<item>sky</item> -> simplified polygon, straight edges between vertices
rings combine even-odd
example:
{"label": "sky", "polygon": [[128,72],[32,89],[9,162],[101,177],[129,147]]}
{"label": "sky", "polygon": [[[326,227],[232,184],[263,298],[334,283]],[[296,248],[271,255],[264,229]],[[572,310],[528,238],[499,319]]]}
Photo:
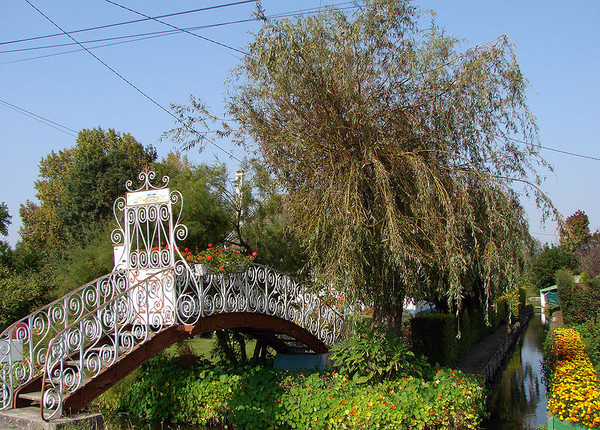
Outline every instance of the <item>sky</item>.
{"label": "sky", "polygon": [[[85,128],[103,127],[131,133],[142,144],[156,146],[160,158],[177,147],[167,141],[160,141],[161,134],[175,126],[174,120],[166,111],[171,103],[187,103],[191,94],[202,99],[215,111],[221,111],[225,94],[225,81],[261,25],[253,19],[254,3],[241,0],[164,1],[118,0],[127,10],[105,0],[68,1],[64,0],[13,0],[3,2],[0,9],[0,201],[8,205],[12,220],[7,240],[13,247],[19,239],[19,206],[27,200],[35,201],[34,183],[38,178],[40,160],[51,152],[74,146],[77,132]],[[546,171],[542,188],[565,218],[580,209],[588,215],[592,232],[600,228],[600,201],[597,190],[600,182],[600,107],[600,2],[593,0],[569,2],[554,0],[414,0],[414,4],[422,9],[435,11],[435,23],[462,41],[463,48],[474,47],[506,34],[513,43],[520,66],[529,83],[528,103],[537,120],[543,156],[553,167],[553,172]],[[202,153],[192,149],[186,154],[193,162],[226,163],[232,178],[244,151],[225,140],[218,142],[221,149],[209,145]],[[262,6],[268,16],[337,4],[350,5],[342,0],[262,0]],[[556,241],[556,223],[540,224],[540,214],[531,200],[523,199],[532,235],[543,243]],[[38,37],[99,26],[106,28],[70,34],[78,42],[100,41],[84,44],[97,58],[79,47],[68,36]],[[178,28],[202,27],[188,33],[177,31],[163,23],[147,19],[131,10],[153,17],[197,10],[160,19]],[[144,20],[126,25],[104,26],[134,20]]]}

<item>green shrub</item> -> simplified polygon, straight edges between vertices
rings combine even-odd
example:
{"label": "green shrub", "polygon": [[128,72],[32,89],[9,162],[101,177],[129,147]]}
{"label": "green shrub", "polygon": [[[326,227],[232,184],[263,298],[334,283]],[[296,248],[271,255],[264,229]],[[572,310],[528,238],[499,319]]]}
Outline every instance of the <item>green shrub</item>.
{"label": "green shrub", "polygon": [[356,383],[377,382],[387,379],[391,379],[409,375],[420,376],[427,367],[425,357],[418,357],[397,337],[392,335],[383,327],[372,328],[370,320],[358,325],[353,335],[346,338],[332,348],[332,359],[335,365],[340,367],[340,372],[346,374],[353,379]]}
{"label": "green shrub", "polygon": [[20,273],[0,265],[0,326],[7,326],[11,324],[35,310],[45,303],[49,301],[49,287],[45,284],[45,280],[42,274],[30,271]]}
{"label": "green shrub", "polygon": [[432,313],[418,315],[411,320],[411,330],[412,346],[413,352],[417,355],[425,355],[431,364],[439,363],[441,365],[447,365],[451,366],[455,365],[459,358],[459,342],[457,338],[458,328],[456,316],[450,314],[438,313]]}
{"label": "green shrub", "polygon": [[392,381],[384,381],[378,384],[358,384],[344,375],[334,374],[311,374],[304,377],[297,375],[289,375],[283,383],[290,388],[281,397],[280,401],[283,411],[278,422],[278,428],[306,429],[311,428],[340,429],[388,429],[392,428],[405,429],[457,429],[478,428],[478,424],[485,413],[485,391],[482,380],[448,369],[441,369],[434,372],[432,377],[427,379],[408,377]]}
{"label": "green shrub", "polygon": [[428,370],[424,378],[406,377],[374,383],[359,384],[346,375],[326,372],[287,372],[261,367],[226,367],[216,364],[199,363],[186,370],[180,368],[176,357],[171,358],[161,355],[150,360],[142,369],[139,377],[124,390],[112,398],[114,408],[135,416],[160,421],[168,421],[223,428],[256,429],[336,429],[399,428],[432,429],[459,429],[476,428],[485,414],[486,393],[481,379],[448,369]]}

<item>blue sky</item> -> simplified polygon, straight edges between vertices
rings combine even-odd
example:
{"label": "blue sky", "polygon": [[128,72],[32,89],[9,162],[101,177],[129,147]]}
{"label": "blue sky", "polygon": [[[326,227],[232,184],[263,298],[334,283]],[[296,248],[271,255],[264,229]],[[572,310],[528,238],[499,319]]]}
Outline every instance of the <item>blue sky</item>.
{"label": "blue sky", "polygon": [[[57,151],[74,145],[75,133],[64,128],[60,131],[17,111],[17,107],[76,131],[99,126],[129,132],[145,145],[154,144],[161,157],[174,147],[167,142],[158,143],[161,134],[174,126],[172,118],[84,51],[55,55],[78,48],[71,46],[37,49],[41,46],[72,43],[65,35],[19,43],[6,43],[14,40],[47,35],[60,32],[24,0],[3,1],[0,17],[0,200],[6,202],[13,217],[8,239],[13,246],[17,241],[20,222],[17,209],[22,202],[35,199],[34,182],[37,178],[39,161],[52,150]],[[465,39],[463,47],[472,47],[506,34],[514,44],[520,65],[529,82],[528,101],[538,123],[542,145],[548,148],[600,158],[598,139],[600,135],[600,26],[600,2],[589,0],[569,2],[551,0],[541,1],[423,0],[413,2],[424,9],[436,10],[436,22],[455,37]],[[201,98],[218,112],[224,97],[224,81],[241,56],[237,51],[184,33],[93,49],[95,55],[161,105],[167,108],[171,102],[185,103],[191,93]],[[548,172],[543,188],[563,215],[568,216],[580,208],[588,214],[592,231],[600,228],[600,201],[597,197],[597,185],[600,181],[600,162],[543,149],[542,154],[554,167],[554,173]],[[28,0],[67,31],[138,19],[137,15],[104,1]],[[165,18],[170,24],[185,28],[250,19],[255,6],[250,3]],[[237,2],[233,0],[167,1],[120,0],[120,4],[150,16],[155,16]],[[260,26],[256,21],[199,29],[196,34],[241,50]],[[138,23],[72,35],[80,42],[128,35],[172,30],[165,25],[152,21]],[[328,5],[343,0],[264,0],[262,4],[268,15]],[[555,224],[540,225],[538,212],[532,202],[524,200],[532,234],[543,242],[554,240]],[[238,163],[216,148],[208,147],[202,154],[192,150],[188,155],[195,162],[227,162],[232,174]],[[242,159],[243,151],[224,140],[220,145]],[[6,52],[32,48],[36,50]]]}

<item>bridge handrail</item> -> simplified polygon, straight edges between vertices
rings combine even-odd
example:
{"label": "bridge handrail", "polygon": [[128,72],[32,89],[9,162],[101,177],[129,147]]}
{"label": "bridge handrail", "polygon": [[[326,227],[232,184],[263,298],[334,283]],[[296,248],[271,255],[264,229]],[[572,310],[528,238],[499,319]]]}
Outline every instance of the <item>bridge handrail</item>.
{"label": "bridge handrail", "polygon": [[[74,391],[84,385],[84,380],[98,375],[102,369],[115,363],[121,356],[126,355],[136,346],[148,341],[150,333],[157,333],[175,323],[175,304],[171,302],[171,308],[166,320],[163,315],[165,309],[151,322],[149,317],[144,318],[140,311],[145,309],[148,316],[152,310],[150,306],[151,293],[156,298],[162,292],[155,288],[163,287],[162,296],[166,290],[175,289],[175,276],[168,276],[175,273],[174,268],[167,268],[126,289],[65,328],[52,339],[48,345],[42,383],[41,418],[47,420],[62,414],[62,398],[64,394]],[[102,344],[97,352],[93,349],[104,336],[109,336],[114,334],[112,347]],[[73,355],[79,352],[78,363],[72,360]],[[45,409],[52,411],[46,419]],[[45,389],[48,382],[53,387],[49,390]],[[135,303],[133,299],[145,299]],[[91,373],[84,377],[85,370]],[[153,326],[158,330],[152,331]],[[65,363],[70,359],[72,363]],[[74,367],[80,371],[75,372]],[[123,330],[130,327],[129,331]]]}
{"label": "bridge handrail", "polygon": [[[53,338],[48,346],[42,388],[41,414],[43,419],[49,419],[62,414],[63,396],[75,391],[84,385],[87,379],[96,377],[104,368],[111,366],[138,346],[149,340],[151,334],[155,334],[175,324],[193,324],[203,317],[217,314],[235,312],[255,312],[279,317],[290,321],[307,330],[329,346],[337,342],[342,332],[344,319],[339,313],[322,302],[320,298],[291,277],[265,266],[251,265],[243,272],[237,273],[201,275],[193,272],[186,262],[179,260],[176,267],[159,272],[139,283],[131,286],[64,329]],[[155,301],[156,297],[163,297],[165,301]],[[99,345],[102,338],[109,344]],[[50,412],[46,418],[45,409]]]}
{"label": "bridge handrail", "polygon": [[[244,272],[220,275],[205,275],[201,286],[203,297],[201,302],[202,316],[208,316],[215,313],[234,312],[257,312],[279,317],[295,323],[320,338],[328,347],[338,342],[342,332],[344,318],[334,309],[323,302],[318,295],[310,291],[292,276],[266,266],[252,263]],[[244,278],[244,291],[239,288],[241,277]]]}
{"label": "bridge handrail", "polygon": [[45,361],[47,344],[56,334],[81,317],[91,309],[112,298],[115,294],[126,289],[128,282],[126,271],[114,271],[89,282],[57,299],[7,327],[0,335],[0,411],[13,407],[14,399],[14,391],[17,387],[30,381],[41,372]]}

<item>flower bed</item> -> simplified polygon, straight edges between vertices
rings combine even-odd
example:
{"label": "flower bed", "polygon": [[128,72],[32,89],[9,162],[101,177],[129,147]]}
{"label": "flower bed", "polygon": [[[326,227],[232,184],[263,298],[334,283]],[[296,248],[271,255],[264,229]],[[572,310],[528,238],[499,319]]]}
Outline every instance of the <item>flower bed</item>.
{"label": "flower bed", "polygon": [[225,425],[242,429],[350,429],[393,428],[428,429],[473,429],[478,427],[485,412],[486,394],[482,379],[448,369],[433,370],[423,378],[406,377],[374,383],[358,384],[344,375],[327,372],[295,373],[260,367],[228,367],[212,364],[198,364],[187,370],[180,368],[177,359],[157,356],[144,366],[141,376],[112,399],[101,398],[98,402],[104,409],[122,411],[135,416],[156,420],[198,424],[221,428]]}
{"label": "flower bed", "polygon": [[218,247],[208,244],[208,249],[199,252],[197,246],[194,252],[188,248],[185,249],[182,255],[188,262],[197,264],[206,265],[210,268],[210,273],[224,273],[241,272],[247,269],[249,265],[253,262],[257,254],[256,252],[249,253],[247,249],[233,244],[228,246]]}
{"label": "flower bed", "polygon": [[559,328],[554,331],[554,345],[551,352],[554,369],[551,386],[552,393],[548,401],[548,409],[556,418],[571,423],[578,423],[589,428],[600,428],[600,394],[598,377],[585,349],[579,333],[573,329]]}

